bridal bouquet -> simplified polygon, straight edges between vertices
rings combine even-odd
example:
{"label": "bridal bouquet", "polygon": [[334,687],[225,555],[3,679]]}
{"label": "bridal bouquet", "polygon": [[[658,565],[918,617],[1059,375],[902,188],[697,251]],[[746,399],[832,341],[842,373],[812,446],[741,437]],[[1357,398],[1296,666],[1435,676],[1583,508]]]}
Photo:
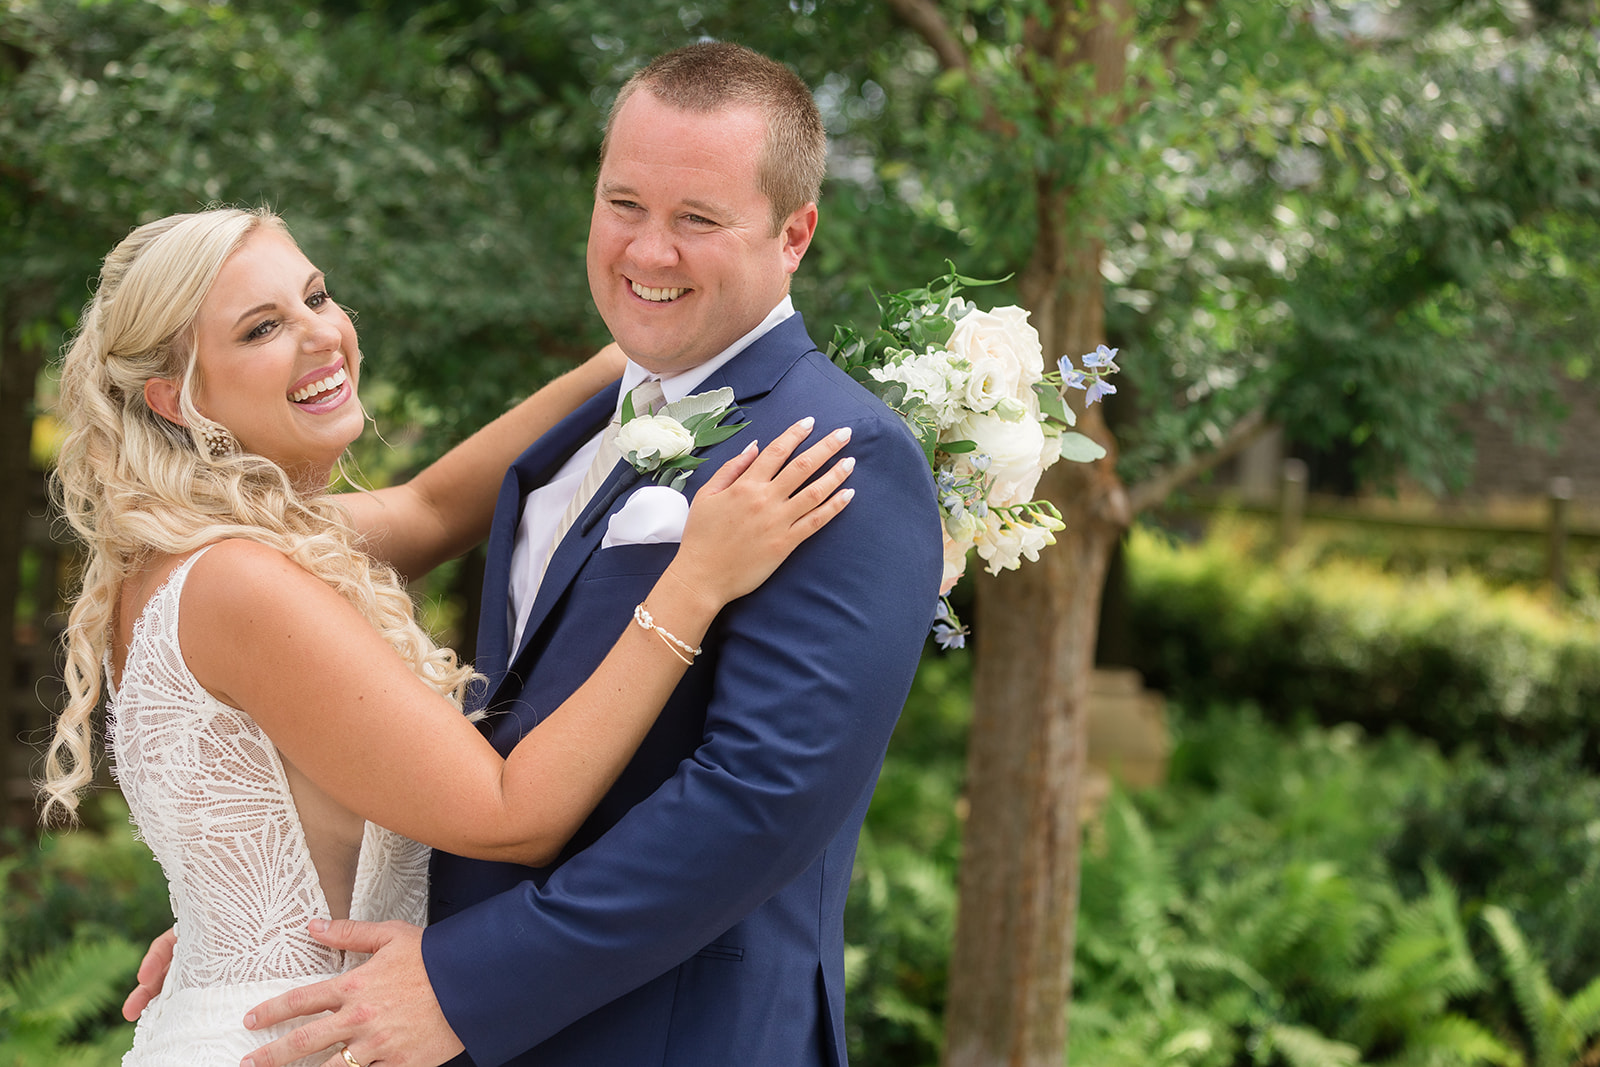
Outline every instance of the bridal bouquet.
{"label": "bridal bouquet", "polygon": [[[959,580],[974,549],[990,573],[1019,567],[1023,558],[1033,562],[1064,526],[1058,509],[1048,501],[1031,499],[1042,472],[1062,458],[1088,463],[1106,455],[1099,443],[1071,429],[1076,417],[1064,400],[1065,388],[1085,389],[1088,404],[1117,391],[1106,378],[1116,371],[1116,350],[1101,346],[1074,365],[1064,356],[1047,370],[1040,340],[1023,308],[1012,306],[982,310],[960,296],[962,288],[995,284],[959,276],[951,264],[945,275],[927,286],[887,295],[880,300],[881,325],[868,337],[846,327],[837,327],[829,356],[903,417],[921,443],[934,475],[945,530],[944,594]],[[960,647],[967,632],[942,596],[934,637],[945,647]]]}

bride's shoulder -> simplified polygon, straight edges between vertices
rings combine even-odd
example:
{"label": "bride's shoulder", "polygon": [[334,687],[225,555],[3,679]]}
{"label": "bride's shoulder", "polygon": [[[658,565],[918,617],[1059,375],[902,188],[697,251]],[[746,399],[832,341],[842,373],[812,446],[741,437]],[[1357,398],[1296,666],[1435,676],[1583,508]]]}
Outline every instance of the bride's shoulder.
{"label": "bride's shoulder", "polygon": [[193,563],[181,595],[185,625],[193,621],[202,632],[233,629],[242,624],[258,624],[282,613],[293,613],[329,597],[339,600],[328,585],[304,569],[279,548],[244,538],[231,538],[212,543]]}
{"label": "bride's shoulder", "polygon": [[248,538],[229,538],[212,543],[194,555],[185,587],[186,602],[191,591],[217,586],[223,587],[223,591],[234,596],[255,592],[274,593],[285,583],[296,586],[302,581],[318,581],[280,549]]}
{"label": "bride's shoulder", "polygon": [[367,630],[356,610],[330,587],[273,546],[241,538],[216,542],[195,560],[181,592],[180,640],[190,671],[213,696],[240,708],[254,677],[264,669],[281,671],[283,663],[305,661],[314,642],[333,647],[348,635]]}

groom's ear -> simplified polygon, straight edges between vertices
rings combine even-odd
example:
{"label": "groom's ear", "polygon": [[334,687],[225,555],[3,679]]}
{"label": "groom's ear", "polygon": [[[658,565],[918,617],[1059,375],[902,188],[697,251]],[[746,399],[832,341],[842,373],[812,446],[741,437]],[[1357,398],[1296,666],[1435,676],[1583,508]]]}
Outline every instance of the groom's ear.
{"label": "groom's ear", "polygon": [[784,223],[779,234],[787,270],[790,274],[795,271],[808,248],[815,233],[818,220],[818,210],[815,202],[810,202],[791,214]]}

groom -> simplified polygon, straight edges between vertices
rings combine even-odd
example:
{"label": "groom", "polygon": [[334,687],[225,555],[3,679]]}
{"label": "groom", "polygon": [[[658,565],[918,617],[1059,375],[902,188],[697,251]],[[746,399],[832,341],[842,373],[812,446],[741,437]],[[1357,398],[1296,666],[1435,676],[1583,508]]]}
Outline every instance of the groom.
{"label": "groom", "polygon": [[[429,928],[337,922],[319,936],[331,945],[377,954],[348,975],[268,1002],[253,1013],[257,1027],[325,1009],[336,1012],[255,1053],[252,1067],[281,1064],[338,1040],[348,1047],[329,1063],[436,1064],[464,1046],[471,1063],[619,1067],[651,1065],[790,1067],[844,1063],[842,912],[861,823],[933,614],[942,567],[939,525],[927,462],[901,421],[818,352],[787,292],[815,230],[826,137],[810,91],[787,68],[736,45],[700,44],[661,57],[627,83],[607,123],[588,245],[588,279],[602,318],[631,361],[621,387],[657,375],[667,399],[729,387],[749,428],[704,452],[707,473],[752,441],[768,442],[801,417],[816,417],[815,435],[850,428],[855,499],[835,521],[800,547],[762,588],[725,609],[636,757],[555,866],[541,870],[435,854]],[[555,526],[621,397],[608,389],[527,450],[505,479],[490,539],[478,667],[488,676],[491,741],[504,753],[590,674],[673,554],[675,543],[601,543],[639,478],[622,462],[549,556]],[[550,557],[541,581],[526,564]]]}

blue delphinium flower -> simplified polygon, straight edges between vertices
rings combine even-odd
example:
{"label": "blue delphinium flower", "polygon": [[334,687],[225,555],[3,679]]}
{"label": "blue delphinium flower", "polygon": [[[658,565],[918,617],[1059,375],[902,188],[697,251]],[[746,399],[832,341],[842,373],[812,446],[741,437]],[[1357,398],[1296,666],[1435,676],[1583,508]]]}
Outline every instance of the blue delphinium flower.
{"label": "blue delphinium flower", "polygon": [[1083,358],[1083,364],[1085,368],[1105,368],[1114,366],[1114,358],[1120,350],[1108,348],[1105,344],[1099,344],[1095,352],[1086,354]]}
{"label": "blue delphinium flower", "polygon": [[957,621],[947,598],[941,597],[936,612],[932,636],[942,649],[947,650],[964,648],[966,636],[970,632]]}
{"label": "blue delphinium flower", "polygon": [[1096,378],[1088,388],[1086,394],[1086,405],[1091,405],[1106,395],[1114,394],[1118,391],[1115,386],[1103,380]]}
{"label": "blue delphinium flower", "polygon": [[1118,351],[1100,343],[1095,351],[1082,356],[1083,370],[1073,368],[1069,357],[1062,357],[1057,363],[1062,376],[1062,386],[1086,391],[1086,405],[1091,405],[1105,396],[1117,393],[1116,387],[1105,381],[1104,375],[1116,372],[1118,368],[1114,361]]}

